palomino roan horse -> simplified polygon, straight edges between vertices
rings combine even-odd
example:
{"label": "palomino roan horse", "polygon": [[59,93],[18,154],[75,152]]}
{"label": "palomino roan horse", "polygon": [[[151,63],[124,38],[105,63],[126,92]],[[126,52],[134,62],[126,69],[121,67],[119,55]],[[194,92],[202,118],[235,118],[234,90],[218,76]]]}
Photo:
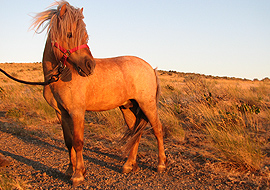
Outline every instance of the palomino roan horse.
{"label": "palomino roan horse", "polygon": [[37,14],[31,27],[37,30],[41,29],[41,33],[48,26],[48,35],[43,56],[43,68],[45,80],[49,80],[52,75],[61,75],[58,81],[44,87],[44,96],[47,102],[55,109],[62,126],[66,146],[69,151],[70,163],[66,173],[71,177],[74,187],[83,181],[86,173],[82,153],[83,149],[84,117],[86,111],[102,111],[112,109],[119,107],[130,130],[129,155],[127,160],[123,167],[123,172],[126,173],[139,170],[136,160],[139,142],[144,128],[150,122],[158,143],[158,172],[164,171],[166,167],[166,158],[164,150],[162,125],[158,117],[157,106],[159,91],[159,84],[156,71],[146,62],[139,58],[131,56],[126,56],[103,59],[94,59],[87,45],[88,40],[88,36],[83,18],[82,9],[75,8],[65,1],[60,1],[51,6],[58,5],[57,8],[51,7],[45,11]]}

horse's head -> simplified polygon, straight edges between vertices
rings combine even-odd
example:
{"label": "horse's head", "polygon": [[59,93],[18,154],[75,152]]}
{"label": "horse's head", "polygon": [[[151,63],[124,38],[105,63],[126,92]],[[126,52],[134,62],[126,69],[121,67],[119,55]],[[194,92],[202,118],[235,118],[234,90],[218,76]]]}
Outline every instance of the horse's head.
{"label": "horse's head", "polygon": [[82,76],[86,76],[90,75],[93,71],[95,67],[95,61],[92,55],[88,46],[86,45],[88,41],[88,36],[85,24],[83,20],[83,9],[75,8],[65,1],[59,1],[51,6],[58,5],[57,9],[49,9],[45,11],[38,14],[37,15],[34,22],[32,26],[38,30],[44,22],[49,21],[41,31],[42,32],[48,25],[48,39],[50,39],[52,43],[53,52],[57,61],[70,67],[74,67],[78,72]]}

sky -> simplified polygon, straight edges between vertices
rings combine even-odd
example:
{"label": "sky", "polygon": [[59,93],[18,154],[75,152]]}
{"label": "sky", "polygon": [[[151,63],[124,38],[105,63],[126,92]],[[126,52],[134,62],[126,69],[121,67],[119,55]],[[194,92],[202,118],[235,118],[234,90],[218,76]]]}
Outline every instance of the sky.
{"label": "sky", "polygon": [[[84,19],[89,37],[88,45],[94,57],[101,58],[129,55],[137,56],[147,61],[151,66],[160,70],[170,70],[188,73],[196,73],[217,76],[223,76],[252,79],[262,79],[266,77],[270,78],[270,0],[264,0],[140,0],[70,0],[69,3],[75,7],[84,8]],[[37,13],[45,10],[55,0],[15,0],[11,1],[1,0],[0,11],[0,63],[13,62],[19,63],[32,62],[41,62],[47,33],[37,34],[29,28],[32,22],[32,17]]]}

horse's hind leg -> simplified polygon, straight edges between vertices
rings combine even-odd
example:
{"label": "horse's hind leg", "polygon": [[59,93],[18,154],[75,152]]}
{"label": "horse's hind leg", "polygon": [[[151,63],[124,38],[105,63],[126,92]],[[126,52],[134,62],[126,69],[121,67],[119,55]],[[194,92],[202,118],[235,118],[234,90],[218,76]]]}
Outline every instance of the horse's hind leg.
{"label": "horse's hind leg", "polygon": [[147,105],[142,103],[141,105],[140,103],[140,108],[141,108],[148,119],[153,129],[155,137],[156,137],[158,144],[158,158],[159,158],[157,171],[159,172],[163,172],[166,168],[166,163],[167,161],[164,148],[163,137],[163,131],[161,123],[158,117],[158,114],[156,102],[149,102]]}
{"label": "horse's hind leg", "polygon": [[[130,145],[131,146],[128,158],[126,162],[123,167],[122,172],[124,173],[128,173],[132,171],[136,172],[137,170],[138,172],[139,168],[136,161],[139,143],[139,142],[141,138],[141,133],[140,135],[134,144]],[[131,131],[136,122],[136,116],[139,110],[137,109],[140,109],[137,103],[138,102],[133,102],[133,104],[129,107],[121,106],[120,109],[122,112],[127,125]]]}

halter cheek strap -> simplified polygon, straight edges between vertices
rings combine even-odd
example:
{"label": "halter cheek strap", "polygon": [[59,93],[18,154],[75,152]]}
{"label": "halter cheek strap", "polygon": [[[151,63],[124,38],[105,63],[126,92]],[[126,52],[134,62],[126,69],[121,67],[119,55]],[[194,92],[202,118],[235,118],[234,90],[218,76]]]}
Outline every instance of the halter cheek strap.
{"label": "halter cheek strap", "polygon": [[78,50],[85,48],[89,49],[89,46],[86,44],[81,45],[69,50],[67,50],[61,46],[56,42],[52,42],[52,46],[55,47],[60,50],[63,54],[62,59],[61,57],[60,61],[63,65],[64,68],[66,66],[66,62],[68,58],[70,55]]}

